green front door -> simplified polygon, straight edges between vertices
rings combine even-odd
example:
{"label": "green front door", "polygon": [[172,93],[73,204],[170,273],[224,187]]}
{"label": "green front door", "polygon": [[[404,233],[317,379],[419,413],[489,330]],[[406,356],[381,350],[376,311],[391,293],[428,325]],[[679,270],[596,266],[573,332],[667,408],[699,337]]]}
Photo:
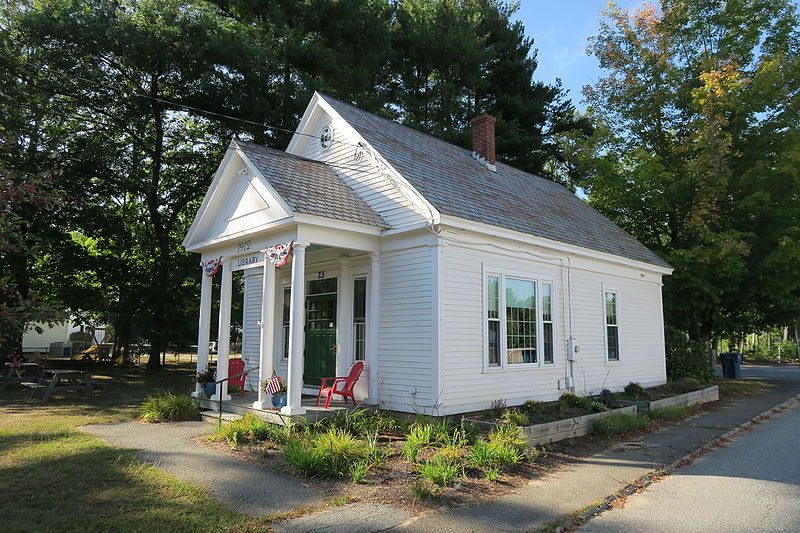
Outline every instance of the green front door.
{"label": "green front door", "polygon": [[322,377],[334,377],[336,373],[336,309],[337,305],[336,284],[336,278],[310,281],[307,300],[304,365],[304,385],[320,385]]}

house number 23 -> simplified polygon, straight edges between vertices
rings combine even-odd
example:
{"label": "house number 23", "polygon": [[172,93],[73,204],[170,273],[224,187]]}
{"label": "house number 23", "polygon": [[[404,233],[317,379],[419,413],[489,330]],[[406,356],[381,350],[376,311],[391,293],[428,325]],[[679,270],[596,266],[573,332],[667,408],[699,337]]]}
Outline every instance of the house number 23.
{"label": "house number 23", "polygon": [[325,275],[324,271],[318,271],[317,279],[322,279],[326,276]]}

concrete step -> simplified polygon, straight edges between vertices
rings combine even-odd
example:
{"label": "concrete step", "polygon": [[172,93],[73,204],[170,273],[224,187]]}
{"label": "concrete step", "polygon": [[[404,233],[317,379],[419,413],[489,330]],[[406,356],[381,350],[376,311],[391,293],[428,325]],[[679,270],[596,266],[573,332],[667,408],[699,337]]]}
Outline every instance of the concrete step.
{"label": "concrete step", "polygon": [[[219,415],[218,411],[207,410],[203,410],[200,414],[203,421],[215,424],[219,421]],[[224,412],[222,414],[222,422],[229,422],[236,419],[241,418],[241,415],[236,414],[232,413]]]}

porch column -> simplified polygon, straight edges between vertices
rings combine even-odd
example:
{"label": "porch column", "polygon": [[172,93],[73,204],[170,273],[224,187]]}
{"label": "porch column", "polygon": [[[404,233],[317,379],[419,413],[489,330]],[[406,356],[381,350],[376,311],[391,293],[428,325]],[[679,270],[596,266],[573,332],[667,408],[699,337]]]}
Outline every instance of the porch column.
{"label": "porch column", "polygon": [[372,405],[379,406],[378,389],[379,351],[380,293],[380,252],[372,252],[370,256],[370,271],[368,277],[368,285],[367,296],[368,300],[367,317],[366,360],[366,364],[369,370],[369,396],[365,403]]}
{"label": "porch column", "polygon": [[289,325],[289,351],[288,392],[287,405],[281,409],[282,414],[291,415],[305,414],[306,410],[301,405],[303,381],[304,361],[305,292],[305,244],[294,243],[292,265],[290,318]]}
{"label": "porch column", "polygon": [[259,357],[259,377],[258,400],[253,403],[254,408],[262,410],[268,409],[272,403],[267,399],[267,393],[262,389],[261,385],[270,379],[274,365],[274,331],[275,287],[276,269],[265,254],[263,273],[263,283],[260,325],[261,329]]}
{"label": "porch column", "polygon": [[337,313],[337,343],[336,376],[346,376],[352,363],[353,323],[353,282],[351,274],[349,257],[340,257],[339,262],[340,269],[339,274],[338,306]]}
{"label": "porch column", "polygon": [[[197,355],[197,373],[203,370],[208,366],[210,334],[213,279],[201,270],[201,287],[199,319]],[[196,398],[202,398],[204,393],[199,382],[192,396]]]}
{"label": "porch column", "polygon": [[[232,282],[231,259],[225,259],[222,264],[222,270],[220,304],[218,340],[218,352],[216,372],[217,381],[228,377],[228,363],[230,344],[230,324],[232,293]],[[232,399],[228,393],[228,383],[227,381],[217,386],[216,393],[212,396],[212,400],[219,400],[220,394],[222,395],[222,399],[226,401]]]}

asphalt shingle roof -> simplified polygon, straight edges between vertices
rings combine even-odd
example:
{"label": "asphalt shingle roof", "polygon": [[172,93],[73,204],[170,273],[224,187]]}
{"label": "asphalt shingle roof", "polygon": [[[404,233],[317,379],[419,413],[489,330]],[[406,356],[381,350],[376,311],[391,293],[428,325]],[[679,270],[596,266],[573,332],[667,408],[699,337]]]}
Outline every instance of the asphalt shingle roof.
{"label": "asphalt shingle roof", "polygon": [[419,131],[365,111],[329,96],[321,96],[433,205],[443,214],[489,224],[557,241],[664,267],[670,266],[656,254],[560,184],[531,174],[499,162],[494,173],[472,158],[471,152]]}
{"label": "asphalt shingle roof", "polygon": [[295,212],[320,216],[385,228],[391,227],[363,200],[325,163],[304,158],[253,143],[234,139],[232,145],[242,150],[291,208]]}

